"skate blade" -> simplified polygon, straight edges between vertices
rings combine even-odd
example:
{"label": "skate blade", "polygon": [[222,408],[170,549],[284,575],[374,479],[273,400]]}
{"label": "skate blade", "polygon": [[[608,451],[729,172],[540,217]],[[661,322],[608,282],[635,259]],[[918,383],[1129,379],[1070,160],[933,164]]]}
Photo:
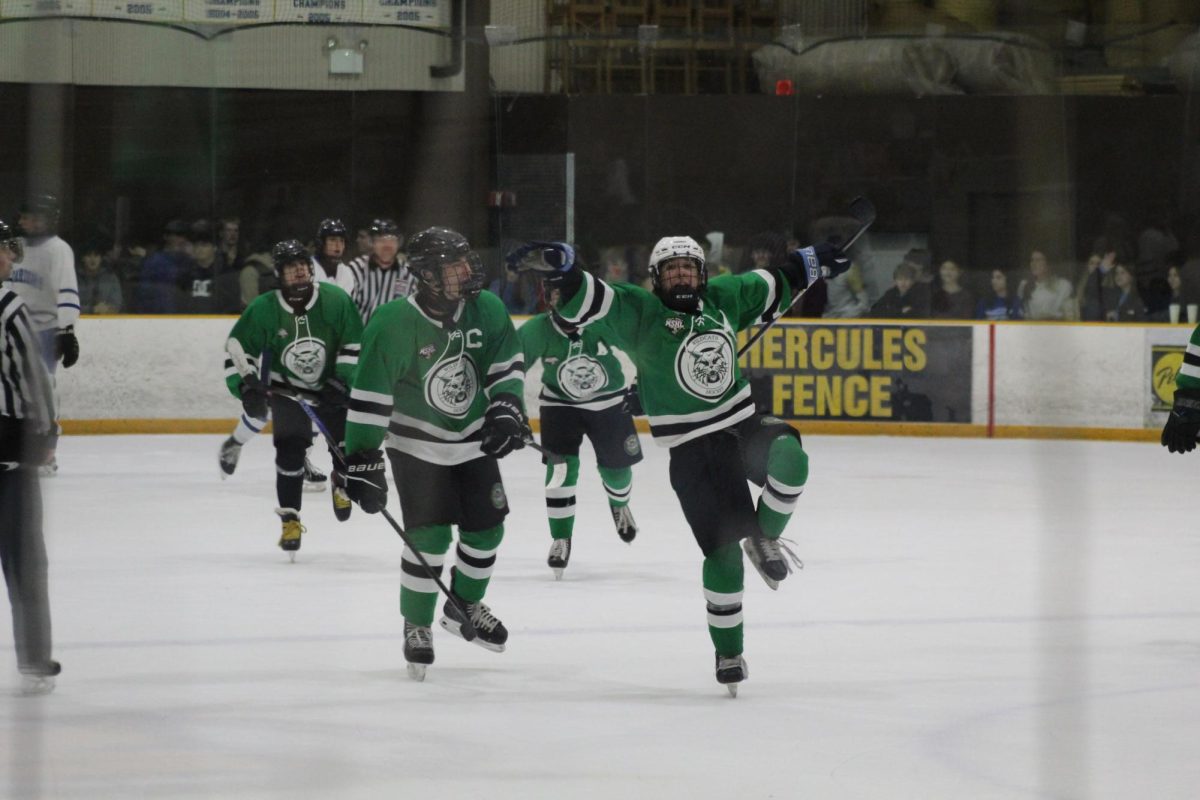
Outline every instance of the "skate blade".
{"label": "skate blade", "polygon": [[418,682],[424,682],[426,671],[426,665],[411,663],[407,663],[407,673],[409,678]]}
{"label": "skate blade", "polygon": [[556,581],[561,581],[563,576],[564,568],[552,568],[554,575]]}
{"label": "skate blade", "polygon": [[305,482],[303,486],[303,491],[309,493],[317,493],[325,491],[325,482],[315,483]]}
{"label": "skate blade", "polygon": [[726,688],[731,698],[736,698],[738,695],[738,688],[739,684],[734,683],[730,684],[726,684]]}
{"label": "skate blade", "polygon": [[[439,622],[440,626],[449,633],[461,639],[465,639],[461,631],[461,625],[447,617],[443,616]],[[505,651],[505,645],[485,642],[478,634],[470,642],[478,645],[490,651],[500,653]]]}

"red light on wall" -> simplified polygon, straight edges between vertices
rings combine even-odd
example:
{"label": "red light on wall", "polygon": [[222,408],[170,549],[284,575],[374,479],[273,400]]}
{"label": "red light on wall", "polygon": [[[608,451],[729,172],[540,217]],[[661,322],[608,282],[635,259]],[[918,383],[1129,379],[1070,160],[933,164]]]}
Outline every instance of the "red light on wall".
{"label": "red light on wall", "polygon": [[794,87],[793,82],[789,79],[782,79],[776,81],[775,88],[775,94],[778,96],[790,96],[794,94]]}

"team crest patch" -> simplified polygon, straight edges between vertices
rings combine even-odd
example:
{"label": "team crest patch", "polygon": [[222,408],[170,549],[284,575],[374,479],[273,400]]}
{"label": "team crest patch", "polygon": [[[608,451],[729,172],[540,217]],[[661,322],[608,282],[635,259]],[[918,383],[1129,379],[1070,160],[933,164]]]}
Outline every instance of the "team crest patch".
{"label": "team crest patch", "polygon": [[504,508],[506,504],[506,496],[502,483],[497,483],[493,485],[490,494],[490,499],[494,507],[499,510]]}
{"label": "team crest patch", "polygon": [[725,334],[713,331],[696,334],[688,339],[678,351],[676,358],[676,376],[680,385],[691,394],[706,400],[714,400],[723,396],[732,385],[734,374],[734,354],[731,340]]}
{"label": "team crest patch", "polygon": [[558,363],[559,360],[558,357],[549,356],[544,358],[544,362],[548,365],[552,365]]}
{"label": "team crest patch", "polygon": [[288,332],[285,329],[281,328],[277,331],[277,337],[285,339],[289,336]]}
{"label": "team crest patch", "polygon": [[557,372],[557,378],[560,386],[567,395],[576,400],[581,400],[589,397],[608,383],[608,376],[602,364],[590,356],[582,355],[563,362]]}
{"label": "team crest patch", "polygon": [[466,416],[478,392],[480,383],[477,369],[473,361],[467,357],[455,357],[446,359],[434,366],[427,374],[425,380],[425,398],[428,405],[445,415],[454,418],[462,418]]}
{"label": "team crest patch", "polygon": [[296,339],[283,350],[282,360],[287,369],[295,376],[310,386],[314,386],[319,383],[324,372],[327,359],[326,347],[323,341],[311,338]]}
{"label": "team crest patch", "polygon": [[684,323],[682,319],[678,317],[671,317],[666,319],[664,324],[669,331],[673,334],[678,334],[684,329]]}
{"label": "team crest patch", "polygon": [[634,456],[640,453],[640,446],[638,438],[636,434],[631,434],[624,440],[624,449],[629,456]]}
{"label": "team crest patch", "polygon": [[428,359],[433,357],[436,348],[434,344],[428,344],[420,349],[418,352],[419,357],[423,359]]}

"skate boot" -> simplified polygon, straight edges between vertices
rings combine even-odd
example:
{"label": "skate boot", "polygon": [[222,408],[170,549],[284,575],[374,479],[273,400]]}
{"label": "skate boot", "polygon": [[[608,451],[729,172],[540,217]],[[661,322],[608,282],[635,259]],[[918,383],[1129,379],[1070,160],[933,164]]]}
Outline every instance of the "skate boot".
{"label": "skate boot", "polygon": [[39,476],[44,478],[55,477],[58,471],[57,457],[53,453],[49,455],[44,463],[38,467],[38,472]]}
{"label": "skate boot", "polygon": [[609,506],[617,532],[622,541],[626,543],[630,543],[635,539],[638,529],[628,505],[624,506]]}
{"label": "skate boot", "polygon": [[427,626],[417,626],[405,621],[404,628],[405,641],[404,648],[404,656],[407,663],[407,671],[410,678],[417,681],[424,681],[426,667],[434,662],[434,654],[431,628]]}
{"label": "skate boot", "polygon": [[282,523],[282,533],[278,544],[281,549],[288,553],[291,561],[295,562],[295,554],[300,548],[302,535],[307,529],[300,523],[299,514],[295,509],[285,508],[277,508],[276,513],[280,516]]}
{"label": "skate boot", "polygon": [[[494,652],[504,652],[508,631],[500,620],[491,613],[490,608],[483,603],[468,603],[460,598],[456,598],[465,609],[478,635],[471,641]],[[464,620],[454,602],[447,600],[443,608],[443,616],[440,621],[442,628],[454,635],[462,637],[461,627]]]}
{"label": "skate boot", "polygon": [[307,492],[320,492],[324,490],[328,481],[327,476],[316,468],[306,456],[304,466],[304,481],[303,490]]}
{"label": "skate boot", "polygon": [[36,696],[49,694],[54,690],[56,682],[56,676],[61,673],[61,665],[56,661],[51,660],[47,664],[20,667],[22,681],[19,693],[24,696]]}
{"label": "skate boot", "polygon": [[352,509],[352,502],[347,493],[345,487],[345,479],[339,472],[335,470],[333,476],[331,496],[335,518],[341,523],[349,519]]}
{"label": "skate boot", "polygon": [[219,451],[219,465],[221,473],[221,479],[224,480],[233,474],[237,466],[242,445],[235,441],[233,437],[229,437],[222,444]]}
{"label": "skate boot", "polygon": [[571,552],[571,538],[553,540],[547,561],[548,565],[553,570],[556,580],[561,580],[563,572],[568,564]]}
{"label": "skate boot", "polygon": [[792,564],[802,568],[802,563],[795,553],[778,539],[770,539],[759,534],[746,537],[743,541],[743,548],[750,561],[770,589],[776,590],[779,584],[792,570]]}
{"label": "skate boot", "polygon": [[725,685],[730,695],[736,698],[738,691],[738,684],[748,678],[748,666],[742,655],[730,656],[723,656],[716,653],[716,678],[719,683]]}

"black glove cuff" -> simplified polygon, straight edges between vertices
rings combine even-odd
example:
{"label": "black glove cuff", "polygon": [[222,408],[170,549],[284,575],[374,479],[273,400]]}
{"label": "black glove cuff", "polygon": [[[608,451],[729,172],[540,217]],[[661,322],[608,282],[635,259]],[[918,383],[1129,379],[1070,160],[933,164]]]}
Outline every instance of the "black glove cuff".
{"label": "black glove cuff", "polygon": [[1174,396],[1174,405],[1175,409],[1184,409],[1188,411],[1200,413],[1200,389],[1176,389]]}

